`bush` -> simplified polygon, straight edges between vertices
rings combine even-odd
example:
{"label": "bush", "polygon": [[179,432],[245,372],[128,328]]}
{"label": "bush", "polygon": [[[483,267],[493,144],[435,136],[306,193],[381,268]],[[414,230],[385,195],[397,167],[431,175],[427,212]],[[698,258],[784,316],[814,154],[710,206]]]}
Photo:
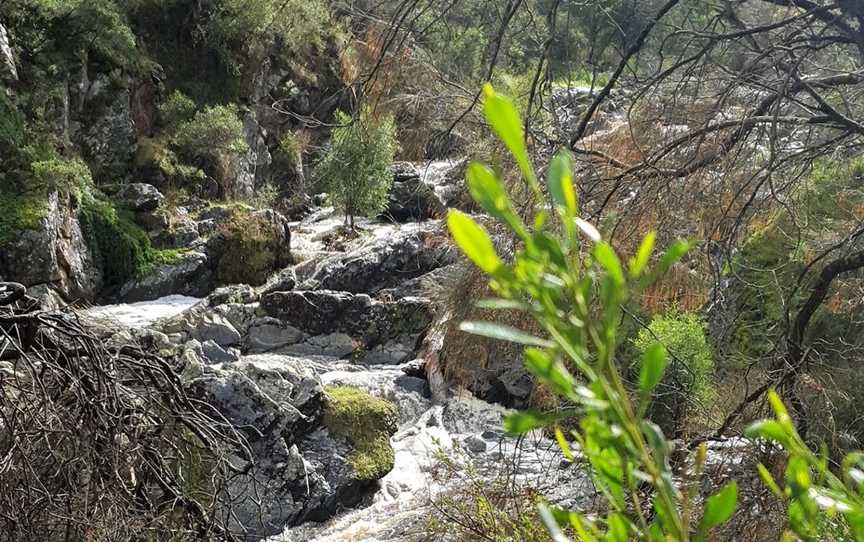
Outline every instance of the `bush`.
{"label": "bush", "polygon": [[346,216],[349,225],[353,228],[355,215],[374,216],[386,208],[393,177],[389,170],[395,154],[396,144],[394,119],[390,116],[376,118],[368,108],[364,108],[358,117],[354,119],[342,112],[337,112],[337,120],[340,126],[334,129],[331,136],[331,148],[316,170],[316,175],[322,186],[330,195],[332,201]]}
{"label": "bush", "polygon": [[668,433],[678,434],[684,415],[696,405],[704,405],[712,401],[714,392],[713,380],[714,364],[711,349],[707,341],[702,323],[697,315],[673,310],[665,314],[657,316],[652,320],[647,329],[641,329],[633,343],[641,359],[651,346],[657,342],[662,343],[670,354],[671,361],[662,380],[658,386],[649,411],[650,418]]}
{"label": "bush", "polygon": [[196,110],[196,106],[195,102],[181,91],[175,89],[165,102],[159,105],[160,120],[164,126],[175,126],[182,122],[190,120],[194,115]]}
{"label": "bush", "polygon": [[242,153],[249,149],[244,138],[243,124],[238,115],[238,109],[235,104],[208,107],[198,112],[192,118],[177,125],[174,131],[173,142],[181,152],[191,158],[217,158],[220,153]]}

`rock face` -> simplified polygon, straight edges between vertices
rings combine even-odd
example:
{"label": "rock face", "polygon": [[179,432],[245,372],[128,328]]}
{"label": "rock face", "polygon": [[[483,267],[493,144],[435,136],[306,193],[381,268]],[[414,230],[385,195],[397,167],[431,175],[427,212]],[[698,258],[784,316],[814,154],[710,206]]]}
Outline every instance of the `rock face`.
{"label": "rock face", "polygon": [[0,80],[13,82],[18,80],[18,73],[14,55],[11,48],[9,35],[7,30],[4,25],[0,22]]}
{"label": "rock face", "polygon": [[61,201],[61,197],[56,192],[49,195],[45,215],[35,229],[22,231],[18,237],[0,247],[0,277],[5,280],[19,282],[27,286],[48,285],[67,300],[79,297],[92,298],[101,286],[102,276],[85,241],[74,205],[69,201]]}
{"label": "rock face", "polygon": [[158,208],[164,197],[154,186],[144,183],[129,183],[121,186],[114,196],[116,200],[137,212],[144,212],[153,211]]}
{"label": "rock face", "polygon": [[87,97],[90,100],[103,93],[102,99],[111,100],[104,106],[96,119],[87,126],[86,130],[79,133],[77,137],[85,154],[94,166],[94,176],[104,178],[123,174],[131,161],[136,141],[136,131],[131,111],[129,90],[112,91],[110,96],[105,88],[109,85],[100,79],[93,82]]}
{"label": "rock face", "polygon": [[398,162],[390,166],[394,176],[394,181],[390,193],[388,207],[381,215],[399,222],[411,220],[423,220],[442,217],[446,212],[446,205],[431,186],[425,183],[422,179],[420,171],[412,163]]}
{"label": "rock face", "polygon": [[209,270],[207,266],[207,256],[199,252],[189,252],[179,256],[175,262],[158,265],[143,276],[130,280],[119,289],[118,296],[121,300],[128,302],[151,300],[174,294],[178,294],[199,297],[206,295],[210,286]]}
{"label": "rock face", "polygon": [[361,340],[368,347],[373,347],[405,334],[418,334],[424,332],[432,322],[430,301],[419,298],[406,298],[391,302],[373,300],[368,295],[324,290],[318,291],[275,292],[262,297],[261,308],[267,315],[278,319],[310,335],[325,335],[335,333],[343,333]]}
{"label": "rock face", "polygon": [[392,467],[394,454],[388,439],[396,430],[396,411],[394,405],[357,390],[342,388],[326,391],[303,359],[284,356],[246,356],[240,361],[190,372],[187,387],[193,395],[213,405],[226,419],[246,433],[254,463],[252,470],[232,478],[229,490],[233,498],[229,524],[248,529],[251,541],[278,534],[288,526],[311,520],[324,520],[342,508],[355,505]]}
{"label": "rock face", "polygon": [[436,238],[437,222],[426,225],[406,225],[385,235],[375,236],[358,248],[346,253],[324,258],[311,271],[305,270],[308,277],[298,273],[302,288],[313,289],[339,290],[348,292],[373,294],[385,288],[392,288],[406,281],[453,262],[455,255],[448,243]]}

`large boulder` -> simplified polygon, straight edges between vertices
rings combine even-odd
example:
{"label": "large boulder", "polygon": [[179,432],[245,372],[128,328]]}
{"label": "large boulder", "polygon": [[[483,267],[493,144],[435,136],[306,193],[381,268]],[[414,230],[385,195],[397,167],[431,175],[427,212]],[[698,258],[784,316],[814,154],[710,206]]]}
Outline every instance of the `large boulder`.
{"label": "large boulder", "polygon": [[422,298],[405,298],[394,301],[384,301],[374,300],[367,295],[323,290],[319,291],[305,291],[273,292],[262,297],[261,308],[267,315],[278,319],[310,335],[325,335],[335,333],[344,333],[361,341],[367,347],[373,347],[404,335],[419,335],[427,330],[432,321],[431,302]]}
{"label": "large boulder", "polygon": [[78,218],[74,200],[68,196],[61,197],[56,191],[48,196],[44,213],[35,228],[21,231],[14,237],[0,246],[0,280],[19,282],[26,286],[49,285],[66,300],[77,298],[92,299],[102,284],[102,275],[97,266],[96,260],[87,245]]}
{"label": "large boulder", "polygon": [[211,280],[210,274],[207,264],[208,260],[205,254],[198,252],[189,252],[177,256],[177,260],[155,266],[142,276],[131,279],[120,288],[117,297],[122,301],[131,302],[152,300],[174,294],[202,297],[210,290]]}
{"label": "large boulder", "polygon": [[383,289],[396,287],[408,280],[425,274],[443,265],[453,263],[455,254],[437,222],[425,224],[410,224],[376,233],[368,240],[355,249],[326,257],[310,266],[298,267],[298,278],[303,289],[320,289],[373,294]]}
{"label": "large boulder", "polygon": [[144,183],[128,183],[120,186],[117,190],[114,195],[115,200],[137,212],[146,212],[153,211],[159,207],[164,198],[161,192],[152,185]]}
{"label": "large boulder", "polygon": [[13,82],[18,80],[18,73],[14,55],[11,48],[9,35],[4,25],[0,22],[0,80]]}
{"label": "large boulder", "polygon": [[389,218],[398,222],[404,222],[410,220],[423,220],[442,217],[447,211],[447,207],[432,187],[424,182],[419,169],[413,164],[409,162],[396,162],[389,168],[393,175],[393,185],[391,189],[387,208],[382,214],[385,218]]}

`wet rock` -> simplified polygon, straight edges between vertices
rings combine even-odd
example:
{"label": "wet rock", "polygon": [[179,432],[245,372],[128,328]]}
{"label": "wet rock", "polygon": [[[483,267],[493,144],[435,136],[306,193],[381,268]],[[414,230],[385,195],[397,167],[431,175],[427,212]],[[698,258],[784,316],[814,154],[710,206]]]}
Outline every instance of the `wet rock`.
{"label": "wet rock", "polygon": [[227,346],[239,344],[241,341],[241,335],[229,321],[221,315],[215,313],[207,312],[197,321],[195,325],[190,331],[191,337],[203,343],[208,341],[212,341],[219,346]]}
{"label": "wet rock", "polygon": [[399,162],[394,162],[389,168],[390,172],[392,173],[394,182],[401,182],[414,179],[420,179],[421,175],[420,171],[414,163],[401,161]]}
{"label": "wet rock", "polygon": [[128,183],[120,186],[116,193],[114,194],[114,198],[122,204],[137,212],[150,212],[156,210],[164,199],[162,193],[153,186],[149,184],[141,183]]}
{"label": "wet rock", "polygon": [[402,372],[408,376],[411,376],[426,379],[426,359],[419,358],[408,362],[403,366],[401,368]]}
{"label": "wet rock", "polygon": [[343,254],[338,254],[321,260],[310,270],[304,269],[306,275],[299,277],[303,289],[337,290],[355,293],[375,293],[382,289],[393,288],[406,281],[425,274],[437,268],[454,262],[456,256],[448,243],[436,238],[437,222],[418,225],[408,225],[376,235],[357,248]]}
{"label": "wet rock", "polygon": [[463,440],[463,444],[470,452],[475,453],[485,453],[487,450],[487,443],[481,438],[474,435],[470,435]]}
{"label": "wet rock", "polygon": [[223,348],[213,340],[209,340],[201,343],[202,356],[209,362],[214,364],[227,363],[232,363],[238,361],[240,357],[236,352],[229,351]]}
{"label": "wet rock", "polygon": [[396,378],[394,382],[397,386],[406,391],[420,395],[424,397],[428,397],[429,393],[427,381],[421,378],[403,375]]}
{"label": "wet rock", "polygon": [[259,297],[255,290],[249,285],[242,284],[240,285],[232,285],[218,288],[211,294],[207,298],[207,302],[209,306],[214,307],[225,304],[247,304],[257,302]]}
{"label": "wet rock", "polygon": [[117,297],[122,300],[128,302],[152,300],[174,294],[178,294],[201,297],[209,291],[210,285],[210,275],[207,265],[207,257],[199,252],[188,252],[178,256],[176,261],[158,265],[141,277],[137,277],[124,284],[120,289]]}
{"label": "wet rock", "polygon": [[276,358],[251,358],[216,369],[188,383],[190,393],[210,403],[235,426],[247,431],[254,464],[253,471],[232,478],[230,491],[234,499],[231,523],[246,526],[256,538],[278,534],[299,517],[309,501],[325,492],[323,476],[308,466],[294,442],[320,421],[324,402],[323,389],[313,375],[296,360]]}
{"label": "wet rock", "polygon": [[388,206],[381,216],[400,222],[412,220],[424,220],[442,217],[446,212],[446,206],[434,189],[421,180],[419,176],[400,181],[394,181],[389,196]]}
{"label": "wet rock", "polygon": [[314,291],[275,292],[262,297],[261,309],[268,315],[276,318],[311,335],[323,335],[340,332],[361,340],[368,347],[373,347],[405,334],[423,333],[431,323],[431,306],[428,300],[420,298],[406,298],[391,302],[373,300],[367,295],[322,290]]}
{"label": "wet rock", "polygon": [[313,336],[303,341],[285,348],[285,352],[296,355],[311,356],[322,356],[336,358],[346,358],[361,350],[362,344],[351,337],[343,333],[333,333],[329,334]]}
{"label": "wet rock", "polygon": [[290,291],[294,289],[297,283],[297,279],[296,272],[291,268],[286,268],[271,276],[264,285],[259,288],[261,295],[265,295],[269,293],[283,291]]}
{"label": "wet rock", "polygon": [[402,335],[391,340],[384,344],[378,345],[367,351],[362,360],[364,364],[373,365],[398,365],[412,358],[414,353],[417,349],[419,334],[412,335]]}
{"label": "wet rock", "polygon": [[421,297],[440,298],[444,293],[448,285],[453,283],[454,278],[459,278],[458,264],[451,264],[433,270],[418,277],[399,283],[395,287],[382,290],[378,292],[377,297],[395,299],[414,296]]}
{"label": "wet rock", "polygon": [[303,340],[306,336],[303,332],[274,318],[266,317],[256,319],[249,328],[246,340],[246,349],[251,353],[258,353],[275,351],[283,347],[295,344]]}

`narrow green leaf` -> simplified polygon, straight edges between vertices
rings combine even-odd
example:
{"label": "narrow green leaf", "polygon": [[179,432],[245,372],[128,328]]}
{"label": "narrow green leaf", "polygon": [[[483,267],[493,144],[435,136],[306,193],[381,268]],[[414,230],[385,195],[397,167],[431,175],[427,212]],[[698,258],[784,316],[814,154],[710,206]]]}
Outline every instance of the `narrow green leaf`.
{"label": "narrow green leaf", "polygon": [[724,523],[730,519],[734,513],[737,505],[737,484],[733,481],[726,485],[716,494],[706,499],[703,516],[700,523],[699,531],[707,534],[709,530]]}
{"label": "narrow green leaf", "polygon": [[640,245],[637,254],[629,263],[629,273],[632,278],[637,278],[643,273],[649,261],[654,249],[656,241],[656,233],[651,230],[645,237]]}
{"label": "narrow green leaf", "polygon": [[608,529],[605,539],[606,542],[628,542],[629,536],[629,529],[628,524],[624,516],[618,513],[613,513],[608,516],[607,525]]}
{"label": "narrow green leaf", "polygon": [[761,438],[767,440],[776,442],[782,444],[789,442],[789,436],[782,424],[774,420],[762,420],[755,422],[745,429],[744,435],[750,438]]}
{"label": "narrow green leaf", "polygon": [[555,429],[555,437],[560,449],[561,449],[563,454],[568,461],[573,462],[575,457],[567,440],[561,428],[556,426]]}
{"label": "narrow green leaf", "polygon": [[550,341],[536,337],[513,327],[485,322],[474,322],[468,321],[460,324],[461,330],[472,334],[515,343],[546,348],[553,346]]}
{"label": "narrow green leaf", "polygon": [[614,249],[607,242],[601,242],[596,244],[593,254],[596,261],[605,269],[616,285],[623,285],[625,280],[620,261],[615,253]]}
{"label": "narrow green leaf", "polygon": [[572,161],[570,153],[565,150],[561,150],[550,163],[547,180],[550,194],[557,206],[569,216],[575,216],[577,212],[577,203],[574,185],[573,184]]}
{"label": "narrow green leaf", "polygon": [[575,380],[564,365],[546,353],[536,348],[529,348],[525,350],[525,366],[528,371],[534,375],[550,388],[555,394],[567,398],[574,398]]}
{"label": "narrow green leaf", "polygon": [[536,175],[531,165],[524,139],[523,126],[519,114],[511,100],[496,93],[490,84],[485,84],[484,89],[484,110],[487,121],[499,138],[505,145],[511,153],[519,166],[523,174],[528,181],[536,184]]}
{"label": "narrow green leaf", "polygon": [[665,371],[667,364],[667,360],[665,347],[661,343],[657,342],[650,345],[643,354],[639,380],[640,392],[646,396],[652,392],[660,381]]}
{"label": "narrow green leaf", "polygon": [[550,507],[546,504],[542,502],[538,504],[538,513],[547,531],[553,542],[569,542],[568,538],[566,537],[561,529],[556,515]]}
{"label": "narrow green leaf", "polygon": [[509,433],[517,435],[526,433],[535,429],[546,427],[556,419],[554,416],[535,412],[529,412],[518,412],[507,415],[504,420],[504,429]]}
{"label": "narrow green leaf", "polygon": [[451,210],[448,216],[448,227],[456,243],[469,259],[482,270],[488,274],[494,274],[504,265],[498,256],[488,232],[467,215],[457,210]]}
{"label": "narrow green leaf", "polygon": [[782,499],[784,497],[782,491],[767,468],[761,463],[757,464],[757,468],[759,475],[763,482],[775,496]]}
{"label": "narrow green leaf", "polygon": [[527,305],[521,301],[497,298],[488,298],[479,300],[475,305],[479,308],[489,310],[521,310],[523,311],[528,309]]}
{"label": "narrow green leaf", "polygon": [[678,261],[690,250],[691,246],[689,242],[682,240],[678,240],[671,245],[661,259],[655,272],[655,274],[660,275],[664,274],[673,265]]}

